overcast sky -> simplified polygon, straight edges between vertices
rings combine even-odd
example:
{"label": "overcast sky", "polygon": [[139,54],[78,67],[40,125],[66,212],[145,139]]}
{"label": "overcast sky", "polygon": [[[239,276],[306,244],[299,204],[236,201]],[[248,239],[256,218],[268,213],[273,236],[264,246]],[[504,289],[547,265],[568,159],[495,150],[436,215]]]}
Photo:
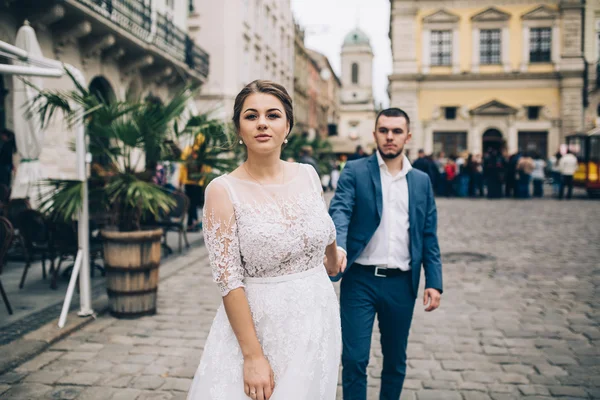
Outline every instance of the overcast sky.
{"label": "overcast sky", "polygon": [[392,60],[390,42],[388,35],[389,28],[390,0],[291,0],[293,12],[296,19],[306,29],[305,46],[318,51],[327,56],[333,68],[339,77],[341,73],[341,47],[346,34],[358,25],[370,38],[374,54],[373,82],[374,88],[374,96],[377,103],[382,102],[385,107],[389,102],[386,90],[388,81],[388,76],[392,70]]}

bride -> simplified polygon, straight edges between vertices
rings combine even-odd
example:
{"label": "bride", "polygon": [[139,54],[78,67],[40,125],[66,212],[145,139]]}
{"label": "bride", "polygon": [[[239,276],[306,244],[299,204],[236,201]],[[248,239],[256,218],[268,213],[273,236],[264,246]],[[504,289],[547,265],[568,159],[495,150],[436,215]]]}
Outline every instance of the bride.
{"label": "bride", "polygon": [[223,303],[218,310],[206,342],[203,355],[188,395],[189,400],[334,400],[336,395],[341,339],[338,301],[327,274],[335,276],[345,265],[338,260],[335,239],[335,227],[327,212],[318,175],[312,166],[281,161],[281,149],[294,124],[292,100],[283,86],[269,81],[257,80],[247,85],[236,97],[233,119],[241,144],[247,148],[247,160],[233,172],[213,180],[206,189],[203,230],[214,279],[223,295]]}

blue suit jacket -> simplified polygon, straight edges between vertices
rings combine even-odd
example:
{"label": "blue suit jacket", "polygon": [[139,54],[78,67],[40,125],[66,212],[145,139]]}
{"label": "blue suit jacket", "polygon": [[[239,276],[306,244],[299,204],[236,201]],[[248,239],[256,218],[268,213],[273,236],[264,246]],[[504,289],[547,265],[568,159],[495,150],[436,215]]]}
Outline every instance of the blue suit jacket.
{"label": "blue suit jacket", "polygon": [[[383,202],[380,173],[377,157],[374,155],[370,157],[348,162],[344,168],[339,180],[337,188],[329,210],[337,231],[337,245],[347,251],[347,271],[363,251],[373,236],[381,221]],[[428,175],[413,168],[406,176],[409,194],[410,247],[413,292],[417,295],[420,278],[421,266],[423,266],[426,282],[426,288],[434,288],[442,292],[442,268],[437,233],[437,213],[432,186]],[[341,279],[342,273],[331,279],[335,281]]]}

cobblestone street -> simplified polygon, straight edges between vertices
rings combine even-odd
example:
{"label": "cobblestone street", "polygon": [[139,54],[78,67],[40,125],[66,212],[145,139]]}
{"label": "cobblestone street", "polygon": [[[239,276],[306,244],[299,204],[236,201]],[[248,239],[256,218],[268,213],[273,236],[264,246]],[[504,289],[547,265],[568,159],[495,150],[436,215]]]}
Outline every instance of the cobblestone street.
{"label": "cobblestone street", "polygon": [[[488,400],[568,398],[573,399],[600,399],[600,309],[598,300],[600,280],[600,202],[587,200],[559,201],[548,199],[524,201],[496,200],[438,199],[439,232],[444,262],[445,289],[440,310],[427,314],[418,300],[409,341],[409,370],[402,399],[412,400],[441,399]],[[14,370],[0,376],[0,399],[184,399],[201,356],[204,343],[220,298],[216,286],[211,282],[206,251],[201,246],[187,254],[189,265],[160,283],[159,315],[135,320],[118,320],[105,315]],[[369,399],[378,399],[378,379],[381,367],[381,353],[375,331],[369,373]]]}

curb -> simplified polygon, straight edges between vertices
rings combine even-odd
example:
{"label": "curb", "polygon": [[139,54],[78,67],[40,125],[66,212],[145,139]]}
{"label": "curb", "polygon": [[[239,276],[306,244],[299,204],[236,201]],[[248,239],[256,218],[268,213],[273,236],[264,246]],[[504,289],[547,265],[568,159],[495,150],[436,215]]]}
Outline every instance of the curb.
{"label": "curb", "polygon": [[[91,323],[99,316],[106,314],[109,307],[107,294],[103,294],[92,301],[92,307],[95,312],[94,316],[79,317],[76,311],[71,311],[68,315],[65,327],[60,330],[57,326],[59,318],[55,319],[39,328],[26,334],[22,337],[0,347],[0,375],[5,373],[15,368],[46,350],[53,344],[61,340]],[[197,262],[208,258],[208,254],[201,254],[197,257],[192,256],[194,250],[204,249],[204,240],[200,240],[190,243],[191,247],[197,245],[188,252],[180,255],[161,266],[162,273],[159,282],[165,281],[182,270]]]}

